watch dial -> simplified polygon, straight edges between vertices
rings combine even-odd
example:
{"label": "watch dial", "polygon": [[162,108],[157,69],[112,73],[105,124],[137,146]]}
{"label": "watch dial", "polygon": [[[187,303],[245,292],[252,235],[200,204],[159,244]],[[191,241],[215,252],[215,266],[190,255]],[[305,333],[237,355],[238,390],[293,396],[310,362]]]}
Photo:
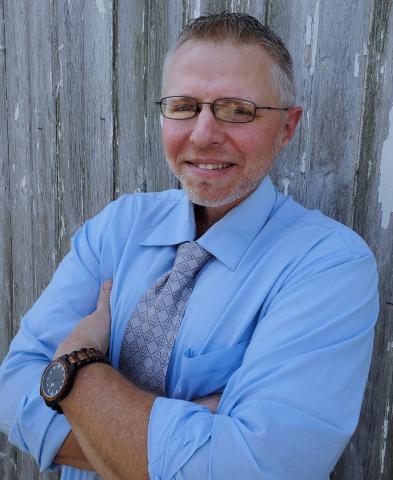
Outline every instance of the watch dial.
{"label": "watch dial", "polygon": [[54,364],[53,364],[46,374],[43,380],[43,388],[47,396],[51,397],[55,397],[61,390],[64,384],[65,380],[65,370],[63,365],[59,362]]}

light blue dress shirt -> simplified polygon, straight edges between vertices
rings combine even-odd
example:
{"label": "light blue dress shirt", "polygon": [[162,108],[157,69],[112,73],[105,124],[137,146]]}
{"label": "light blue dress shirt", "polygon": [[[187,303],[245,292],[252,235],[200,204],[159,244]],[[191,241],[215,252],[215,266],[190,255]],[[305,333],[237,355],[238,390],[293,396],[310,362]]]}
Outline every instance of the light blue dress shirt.
{"label": "light blue dress shirt", "polygon": [[[267,176],[255,192],[209,229],[197,242],[214,255],[198,274],[173,350],[167,376],[167,398],[159,397],[154,401],[147,438],[150,479],[279,480],[326,480],[356,427],[369,368],[373,341],[373,331],[378,311],[377,272],[374,258],[364,241],[351,230],[316,211],[310,211],[278,192]],[[10,442],[34,457],[41,469],[54,468],[53,459],[70,429],[67,419],[47,408],[39,395],[40,376],[61,341],[81,319],[95,309],[100,284],[109,277],[114,280],[111,298],[112,324],[110,347],[111,363],[117,367],[124,329],[138,300],[160,275],[172,268],[177,244],[195,239],[194,211],[185,191],[171,190],[165,192],[127,195],[110,204],[73,236],[71,252],[63,260],[48,287],[24,318],[0,371],[0,429],[8,433]],[[190,400],[223,391],[216,415]],[[65,466],[61,479],[84,480],[94,478],[94,474]]]}

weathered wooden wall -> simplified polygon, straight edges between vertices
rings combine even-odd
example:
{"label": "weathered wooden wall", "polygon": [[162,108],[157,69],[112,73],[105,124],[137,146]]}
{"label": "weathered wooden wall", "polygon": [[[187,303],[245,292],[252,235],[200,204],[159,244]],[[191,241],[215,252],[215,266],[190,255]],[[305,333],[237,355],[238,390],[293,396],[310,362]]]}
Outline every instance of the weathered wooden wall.
{"label": "weathered wooden wall", "polygon": [[[360,424],[357,431],[332,475],[333,480],[388,480],[393,478],[393,325],[393,93],[393,9],[391,0],[148,0],[0,0],[0,361],[4,358],[10,340],[17,330],[20,319],[48,282],[56,266],[68,248],[70,236],[83,221],[98,211],[112,199],[125,192],[161,190],[178,184],[166,169],[159,138],[159,116],[152,102],[160,97],[160,77],[163,54],[186,21],[204,12],[228,10],[249,12],[268,24],[281,35],[293,55],[296,67],[299,103],[304,106],[304,117],[297,137],[279,160],[272,176],[277,186],[308,207],[318,209],[352,227],[364,237],[376,254],[380,272],[381,312],[376,334],[374,357]],[[3,434],[0,439],[0,476],[2,480],[53,479],[56,475],[38,474],[32,461],[11,447]]]}

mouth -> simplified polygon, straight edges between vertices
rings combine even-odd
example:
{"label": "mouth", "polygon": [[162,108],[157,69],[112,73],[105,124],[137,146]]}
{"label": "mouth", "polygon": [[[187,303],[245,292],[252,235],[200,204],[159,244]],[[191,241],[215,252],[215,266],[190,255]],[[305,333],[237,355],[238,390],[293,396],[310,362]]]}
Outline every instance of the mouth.
{"label": "mouth", "polygon": [[220,170],[229,168],[234,165],[230,163],[206,163],[190,162],[186,162],[200,169],[205,170]]}

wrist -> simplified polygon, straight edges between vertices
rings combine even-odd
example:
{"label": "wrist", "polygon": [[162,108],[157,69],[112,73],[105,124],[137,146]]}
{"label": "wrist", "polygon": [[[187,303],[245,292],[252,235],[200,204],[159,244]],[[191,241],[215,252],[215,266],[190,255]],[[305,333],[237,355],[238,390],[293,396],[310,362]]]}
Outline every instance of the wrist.
{"label": "wrist", "polygon": [[67,397],[73,387],[76,375],[79,369],[93,363],[110,363],[101,351],[93,348],[83,348],[76,351],[62,355],[51,362],[43,372],[41,380],[40,393],[47,406],[53,409],[59,413],[63,413],[60,402]]}

